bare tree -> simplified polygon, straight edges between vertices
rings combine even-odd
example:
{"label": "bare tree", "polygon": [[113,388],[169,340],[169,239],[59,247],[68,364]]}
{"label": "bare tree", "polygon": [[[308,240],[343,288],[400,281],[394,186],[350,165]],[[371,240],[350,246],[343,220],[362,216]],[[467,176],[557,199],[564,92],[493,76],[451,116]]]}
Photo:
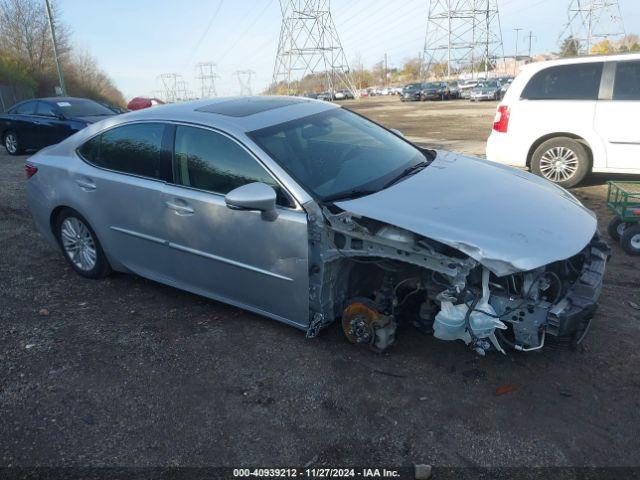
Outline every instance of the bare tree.
{"label": "bare tree", "polygon": [[[46,14],[43,3],[36,0],[0,0],[0,49],[7,51],[14,57],[25,64],[28,70],[37,75],[47,74],[53,67],[53,47]],[[53,8],[53,20],[55,24],[60,56],[64,58],[70,50],[69,45],[69,32],[67,27],[58,21],[57,9]]]}

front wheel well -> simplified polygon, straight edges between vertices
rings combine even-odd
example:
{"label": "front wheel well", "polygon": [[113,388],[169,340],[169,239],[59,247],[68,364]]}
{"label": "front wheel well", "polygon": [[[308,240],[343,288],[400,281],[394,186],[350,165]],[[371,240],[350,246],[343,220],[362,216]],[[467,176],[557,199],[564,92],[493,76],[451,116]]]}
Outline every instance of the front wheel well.
{"label": "front wheel well", "polygon": [[589,172],[593,165],[593,153],[591,148],[588,142],[583,138],[577,135],[570,133],[560,132],[549,134],[541,137],[532,144],[528,152],[527,157],[526,166],[531,168],[531,162],[534,154],[538,147],[547,141],[556,138],[568,138],[577,141],[583,145],[587,151],[589,164]]}

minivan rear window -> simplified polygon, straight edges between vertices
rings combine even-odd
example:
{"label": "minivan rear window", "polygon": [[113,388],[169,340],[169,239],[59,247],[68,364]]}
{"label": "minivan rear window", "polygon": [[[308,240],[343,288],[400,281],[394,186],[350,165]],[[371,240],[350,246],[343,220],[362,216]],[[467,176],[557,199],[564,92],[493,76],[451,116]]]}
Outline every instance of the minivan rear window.
{"label": "minivan rear window", "polygon": [[593,63],[582,63],[567,65],[561,65],[544,69],[533,76],[523,91],[521,98],[531,100],[598,100],[603,66],[603,62],[595,62]]}
{"label": "minivan rear window", "polygon": [[617,63],[615,82],[613,93],[613,100],[640,100],[640,61],[626,61]]}

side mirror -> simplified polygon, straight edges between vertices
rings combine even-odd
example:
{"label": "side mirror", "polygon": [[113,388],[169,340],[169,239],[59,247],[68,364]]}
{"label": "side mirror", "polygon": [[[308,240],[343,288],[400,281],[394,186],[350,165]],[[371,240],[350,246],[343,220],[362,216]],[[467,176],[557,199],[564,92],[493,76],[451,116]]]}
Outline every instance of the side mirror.
{"label": "side mirror", "polygon": [[60,120],[64,120],[67,118],[61,113],[57,113],[56,112],[55,117]]}
{"label": "side mirror", "polygon": [[401,131],[397,129],[391,128],[390,131],[398,136],[403,138],[405,137],[404,135]]}
{"label": "side mirror", "polygon": [[235,210],[260,211],[264,220],[272,221],[277,218],[276,201],[276,193],[273,188],[263,183],[256,182],[241,186],[229,192],[225,197],[225,202],[228,208]]}

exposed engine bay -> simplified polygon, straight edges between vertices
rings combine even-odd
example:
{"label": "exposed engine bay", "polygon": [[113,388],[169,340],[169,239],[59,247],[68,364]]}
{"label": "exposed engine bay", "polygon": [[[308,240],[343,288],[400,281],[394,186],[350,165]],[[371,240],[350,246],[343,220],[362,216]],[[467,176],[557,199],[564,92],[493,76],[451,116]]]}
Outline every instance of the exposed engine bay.
{"label": "exposed engine bay", "polygon": [[499,276],[485,265],[454,248],[403,229],[346,212],[332,205],[310,213],[310,292],[311,322],[306,336],[313,337],[321,329],[340,317],[345,336],[351,342],[381,352],[395,343],[397,326],[408,324],[441,340],[450,341],[461,340],[480,356],[492,350],[504,353],[507,348],[525,352],[541,350],[549,339],[575,347],[587,333],[596,308],[605,268],[610,252],[609,247],[596,235],[582,251],[572,257],[531,270]]}

